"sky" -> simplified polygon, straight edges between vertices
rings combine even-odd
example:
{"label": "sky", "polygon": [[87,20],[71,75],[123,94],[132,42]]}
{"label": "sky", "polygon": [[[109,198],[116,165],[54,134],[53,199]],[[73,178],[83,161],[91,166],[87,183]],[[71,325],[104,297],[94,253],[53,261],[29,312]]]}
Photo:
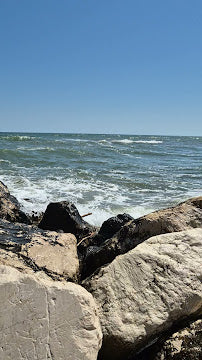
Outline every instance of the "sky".
{"label": "sky", "polygon": [[202,135],[202,0],[196,0],[101,0],[0,0],[0,131],[37,132],[64,132],[141,134],[172,135]]}

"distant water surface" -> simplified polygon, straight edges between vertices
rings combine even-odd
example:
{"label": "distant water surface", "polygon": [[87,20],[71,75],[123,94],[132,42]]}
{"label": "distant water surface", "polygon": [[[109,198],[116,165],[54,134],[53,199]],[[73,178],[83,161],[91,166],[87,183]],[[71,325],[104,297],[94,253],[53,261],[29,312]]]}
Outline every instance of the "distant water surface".
{"label": "distant water surface", "polygon": [[115,135],[77,134],[0,133],[0,179],[8,186],[11,193],[16,196],[22,205],[22,209],[28,213],[44,211],[48,203],[52,201],[68,200],[74,202],[81,214],[92,212],[93,214],[85,219],[94,224],[99,225],[106,219],[116,214],[126,212],[136,217],[157,209],[173,205],[190,197],[202,195],[202,137],[137,136]]}

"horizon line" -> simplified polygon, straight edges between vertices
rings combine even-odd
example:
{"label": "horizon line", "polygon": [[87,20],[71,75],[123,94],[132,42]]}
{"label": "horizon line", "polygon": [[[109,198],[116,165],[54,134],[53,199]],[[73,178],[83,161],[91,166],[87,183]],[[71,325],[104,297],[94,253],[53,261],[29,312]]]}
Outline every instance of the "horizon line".
{"label": "horizon line", "polygon": [[0,134],[3,133],[25,134],[60,134],[69,135],[67,134],[74,135],[72,134],[81,135],[114,135],[133,136],[158,136],[167,137],[165,136],[174,137],[202,137],[202,135],[183,135],[175,134],[177,135],[163,134],[139,134],[117,133],[108,132],[110,133],[105,133],[97,132],[99,133],[93,132],[92,133],[86,132],[88,133],[82,132],[57,132],[33,131],[0,131]]}

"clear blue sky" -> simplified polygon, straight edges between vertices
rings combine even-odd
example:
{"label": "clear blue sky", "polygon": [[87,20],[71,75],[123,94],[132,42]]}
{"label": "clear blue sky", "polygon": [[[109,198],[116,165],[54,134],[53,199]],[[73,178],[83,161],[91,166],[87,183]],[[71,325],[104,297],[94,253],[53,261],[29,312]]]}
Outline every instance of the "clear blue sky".
{"label": "clear blue sky", "polygon": [[73,132],[100,133],[194,135],[202,135],[202,0],[99,0],[0,0],[0,131]]}

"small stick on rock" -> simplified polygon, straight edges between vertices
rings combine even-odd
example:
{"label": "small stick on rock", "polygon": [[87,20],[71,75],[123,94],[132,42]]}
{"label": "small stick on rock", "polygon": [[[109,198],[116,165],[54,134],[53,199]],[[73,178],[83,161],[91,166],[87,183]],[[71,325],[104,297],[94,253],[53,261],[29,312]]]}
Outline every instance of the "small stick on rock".
{"label": "small stick on rock", "polygon": [[81,216],[82,218],[87,216],[92,215],[92,212],[90,212]]}
{"label": "small stick on rock", "polygon": [[85,240],[96,234],[96,232],[92,232],[91,234],[81,239],[77,245],[77,247]]}

